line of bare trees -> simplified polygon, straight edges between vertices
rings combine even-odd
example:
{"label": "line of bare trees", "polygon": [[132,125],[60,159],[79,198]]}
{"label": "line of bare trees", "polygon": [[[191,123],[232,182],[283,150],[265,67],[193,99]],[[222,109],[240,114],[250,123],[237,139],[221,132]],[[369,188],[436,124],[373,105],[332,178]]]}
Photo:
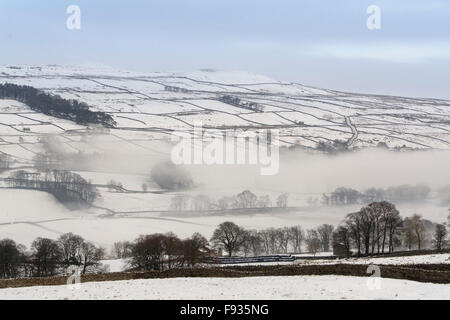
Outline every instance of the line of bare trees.
{"label": "line of bare trees", "polygon": [[[421,201],[427,198],[431,190],[427,185],[418,185],[414,186],[408,185],[402,185],[400,186],[390,187],[385,189],[381,188],[369,188],[363,191],[359,191],[351,188],[339,187],[330,193],[322,195],[321,203],[324,205],[340,205],[363,204],[374,202],[387,201],[398,203],[416,201]],[[313,199],[309,199],[310,202],[318,202]]]}
{"label": "line of bare trees", "polygon": [[95,245],[72,233],[67,233],[62,235],[56,240],[45,238],[36,238],[31,245],[31,250],[27,251],[26,247],[10,239],[4,239],[0,240],[0,278],[35,277],[47,277],[64,274],[69,266],[75,266],[79,267],[82,274],[94,272],[102,271],[100,262],[103,258],[105,253],[104,249]]}
{"label": "line of bare trees", "polygon": [[274,254],[301,253],[304,248],[310,253],[315,254],[319,251],[330,252],[333,226],[326,224],[320,226],[316,229],[310,229],[305,231],[301,226],[295,226],[279,228],[272,228],[261,230],[247,230],[230,221],[220,224],[213,234],[211,241],[214,247],[225,251],[230,256],[241,254],[245,256],[256,256]]}
{"label": "line of bare trees", "polygon": [[[350,256],[354,250],[356,255],[393,252],[395,248],[403,248],[412,249],[414,244],[419,249],[423,249],[426,244],[438,250],[448,247],[448,233],[446,224],[434,224],[416,215],[409,218],[402,219],[394,205],[387,202],[377,202],[364,207],[358,212],[349,214],[340,226],[335,229],[330,225],[324,224],[314,229],[304,230],[301,226],[296,226],[259,230],[248,230],[228,221],[221,224],[217,227],[209,241],[199,233],[195,233],[189,238],[182,240],[172,233],[142,235],[133,242],[115,242],[114,251],[117,258],[128,259],[130,267],[139,270],[165,270],[174,268],[193,267],[202,262],[206,257],[221,256],[224,251],[230,257],[235,255],[256,256],[274,254],[301,253],[304,248],[310,253],[315,254],[320,251],[327,252],[332,248],[336,256]],[[103,271],[100,261],[104,258],[105,250],[75,234],[68,233],[60,236],[57,240],[38,238],[33,242],[29,251],[23,246],[10,239],[0,240],[0,278],[33,277],[47,277],[65,273],[68,267],[74,265],[79,267],[82,273]],[[447,225],[450,224],[450,216]]]}
{"label": "line of bare trees", "polygon": [[274,204],[269,195],[264,195],[258,196],[248,190],[244,190],[244,191],[233,196],[225,196],[218,199],[217,201],[206,195],[200,194],[192,197],[190,196],[179,194],[175,196],[171,199],[170,210],[179,211],[193,210],[194,211],[216,210],[239,209],[264,208],[269,208],[273,207],[284,208],[288,207],[288,200],[289,196],[286,192],[279,195]]}
{"label": "line of bare trees", "polygon": [[243,101],[238,97],[227,95],[223,95],[218,98],[218,100],[224,103],[232,105],[236,107],[241,108],[248,109],[257,112],[263,112],[264,108],[265,107],[257,103],[249,101]]}
{"label": "line of bare trees", "polygon": [[210,247],[208,240],[199,233],[195,233],[189,238],[183,240],[172,233],[160,234],[154,234],[142,235],[133,242],[115,242],[114,247],[115,255],[119,258],[129,259],[129,263],[130,267],[140,270],[158,270],[158,271],[175,268],[188,267],[192,267],[201,262],[206,257],[214,253]]}
{"label": "line of bare trees", "polygon": [[333,234],[333,238],[334,248],[338,255],[350,256],[353,249],[357,255],[370,255],[384,253],[391,253],[398,248],[404,248],[410,250],[414,248],[419,250],[432,247],[438,250],[443,249],[446,245],[447,230],[445,224],[437,224],[423,218],[417,214],[403,219],[396,208],[392,203],[385,201],[373,202],[362,208],[357,212],[348,214],[342,223]]}

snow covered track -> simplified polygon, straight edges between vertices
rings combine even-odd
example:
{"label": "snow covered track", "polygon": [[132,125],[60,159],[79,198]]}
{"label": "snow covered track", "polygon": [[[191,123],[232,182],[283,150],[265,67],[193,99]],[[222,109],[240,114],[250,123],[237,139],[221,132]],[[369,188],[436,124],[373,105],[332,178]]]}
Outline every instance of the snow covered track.
{"label": "snow covered track", "polygon": [[411,281],[381,278],[380,289],[373,288],[366,277],[332,276],[287,276],[285,277],[218,278],[180,278],[118,281],[82,283],[80,289],[71,289],[65,285],[57,286],[14,288],[0,289],[0,300],[17,299],[139,299],[193,299],[197,300],[220,299],[232,300],[237,299],[280,299],[284,300],[297,299],[441,299],[450,300],[450,286],[443,284],[420,283]]}

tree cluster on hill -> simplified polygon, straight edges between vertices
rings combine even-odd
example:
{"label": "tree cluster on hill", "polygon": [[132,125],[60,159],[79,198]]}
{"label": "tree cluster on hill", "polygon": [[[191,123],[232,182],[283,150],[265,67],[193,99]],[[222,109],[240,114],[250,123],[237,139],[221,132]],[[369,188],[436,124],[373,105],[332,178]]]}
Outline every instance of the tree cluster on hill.
{"label": "tree cluster on hill", "polygon": [[264,108],[263,106],[257,103],[253,102],[242,101],[239,97],[232,96],[228,95],[224,95],[219,97],[219,101],[240,108],[242,108],[257,112],[263,112]]}
{"label": "tree cluster on hill", "polygon": [[98,192],[94,186],[79,175],[70,171],[58,170],[49,170],[42,172],[29,172],[22,170],[14,172],[8,179],[9,188],[14,188],[38,190],[47,192],[51,194],[59,201],[64,204],[79,206],[90,206],[98,196]]}
{"label": "tree cluster on hill", "polygon": [[30,107],[33,110],[55,117],[73,121],[79,124],[100,124],[106,127],[113,127],[117,124],[109,114],[102,112],[96,112],[89,110],[89,106],[85,103],[74,100],[69,100],[61,98],[60,96],[48,94],[31,86],[16,85],[14,84],[6,83],[4,84],[0,84],[0,99],[12,99],[23,103]]}
{"label": "tree cluster on hill", "polygon": [[332,193],[322,195],[322,204],[331,206],[336,205],[364,204],[376,201],[389,201],[398,203],[416,201],[421,201],[427,198],[431,190],[428,186],[424,185],[411,186],[409,185],[402,185],[400,186],[390,187],[385,189],[381,188],[370,188],[361,192],[352,188],[338,187]]}
{"label": "tree cluster on hill", "polygon": [[437,250],[441,250],[448,245],[448,241],[447,238],[448,232],[445,225],[443,224],[437,224],[434,232],[432,241],[433,245]]}
{"label": "tree cluster on hill", "polygon": [[217,201],[206,195],[201,194],[194,196],[179,194],[175,196],[171,199],[170,210],[179,211],[184,211],[189,210],[196,211],[215,210],[242,209],[268,208],[272,208],[276,207],[281,208],[286,208],[288,205],[288,193],[281,193],[277,198],[274,207],[269,195],[264,195],[258,196],[249,190],[245,190],[233,196],[225,196],[218,199]]}
{"label": "tree cluster on hill", "polygon": [[[201,263],[208,257],[222,255],[222,249],[229,257],[238,255],[253,256],[294,253],[302,253],[303,249],[314,255],[318,252],[329,252],[331,247],[337,256],[352,256],[354,251],[357,255],[369,255],[388,252],[392,253],[394,249],[403,248],[411,250],[415,245],[419,250],[428,247],[443,251],[449,244],[446,224],[435,224],[416,215],[409,218],[402,219],[394,205],[387,202],[374,202],[355,213],[350,213],[336,229],[331,225],[325,223],[314,229],[305,230],[300,226],[295,226],[257,230],[248,230],[229,221],[221,223],[214,231],[209,243],[200,233],[195,233],[189,238],[182,240],[172,233],[140,235],[134,242],[115,242],[113,252],[117,258],[128,260],[130,266],[138,270],[166,270],[174,268],[191,268]],[[78,266],[82,273],[103,271],[100,262],[104,256],[104,250],[76,235],[68,233],[60,236],[57,240],[38,238],[32,243],[31,251],[9,239],[0,240],[0,278],[33,277],[45,277],[64,274],[69,266]]]}
{"label": "tree cluster on hill", "polygon": [[179,87],[173,86],[171,86],[165,85],[164,88],[165,91],[172,92],[183,93],[187,93],[191,92],[191,90]]}
{"label": "tree cluster on hill", "polygon": [[336,154],[349,151],[347,141],[343,141],[338,139],[336,139],[332,141],[319,141],[316,146],[316,149],[319,151],[330,154]]}
{"label": "tree cluster on hill", "polygon": [[22,245],[18,244],[10,239],[6,239],[0,240],[0,278],[35,277],[49,277],[64,274],[69,266],[77,266],[82,274],[93,272],[101,271],[100,265],[100,261],[104,256],[104,249],[98,247],[79,236],[71,233],[67,233],[62,235],[56,240],[45,238],[38,238],[34,240],[29,251]]}

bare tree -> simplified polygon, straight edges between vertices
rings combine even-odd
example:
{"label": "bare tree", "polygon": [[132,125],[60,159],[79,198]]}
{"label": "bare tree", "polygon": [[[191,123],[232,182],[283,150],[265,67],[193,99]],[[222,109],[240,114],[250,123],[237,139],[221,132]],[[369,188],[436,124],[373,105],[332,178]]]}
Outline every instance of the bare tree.
{"label": "bare tree", "polygon": [[315,230],[308,230],[307,233],[306,240],[305,240],[307,247],[308,251],[314,255],[317,253],[320,248],[321,244],[318,232]]}
{"label": "bare tree", "polygon": [[270,228],[266,230],[265,231],[267,239],[264,241],[267,241],[268,249],[267,253],[269,254],[273,254],[277,253],[278,249],[277,236],[277,230],[273,228]]}
{"label": "bare tree", "polygon": [[375,229],[374,212],[372,208],[368,206],[367,207],[363,207],[359,212],[360,219],[361,223],[361,235],[366,255],[370,254],[371,242],[373,238],[373,230]]}
{"label": "bare tree", "polygon": [[73,265],[80,266],[82,263],[82,255],[81,251],[84,240],[81,236],[76,235],[72,233],[67,233],[62,235],[58,238],[58,242],[62,253],[63,263],[66,267]]}
{"label": "bare tree", "polygon": [[93,243],[89,242],[83,242],[81,246],[81,257],[82,273],[91,272],[97,271],[100,264],[100,260],[104,259],[105,251],[103,248],[96,247]]}
{"label": "bare tree", "polygon": [[305,237],[304,232],[301,226],[293,226],[289,228],[289,239],[292,247],[294,251],[294,253],[301,253],[302,241],[303,243],[304,237]]}
{"label": "bare tree", "polygon": [[242,245],[241,250],[245,257],[249,256],[252,251],[251,234],[252,233],[248,230],[245,230],[244,233],[244,239]]}
{"label": "bare tree", "polygon": [[278,207],[281,208],[286,208],[288,205],[288,193],[283,193],[279,195],[276,202]]}
{"label": "bare tree", "polygon": [[166,233],[162,239],[162,243],[164,248],[167,264],[168,269],[172,269],[173,265],[179,263],[183,254],[183,244],[181,240],[173,233],[169,232],[171,233]]}
{"label": "bare tree", "polygon": [[287,228],[280,228],[276,230],[276,238],[278,250],[279,252],[277,253],[282,253],[286,254],[288,252],[289,236],[289,229]]}
{"label": "bare tree", "polygon": [[253,255],[253,256],[257,256],[261,255],[264,251],[264,247],[263,240],[261,232],[260,232],[253,230],[249,232],[248,238],[247,240],[249,243],[251,251]]}
{"label": "bare tree", "polygon": [[71,233],[67,233],[60,236],[57,240],[62,257],[62,265],[66,267],[73,265],[81,267],[83,274],[87,272],[97,271],[97,269],[100,265],[100,260],[105,256],[105,249],[97,247],[92,243],[86,241],[80,236]]}
{"label": "bare tree", "polygon": [[351,254],[351,237],[349,228],[346,226],[339,226],[333,234],[333,254],[338,256],[342,256],[349,257]]}
{"label": "bare tree", "polygon": [[269,195],[259,196],[257,203],[257,207],[264,208],[271,207],[271,202],[270,197]]}
{"label": "bare tree", "polygon": [[426,234],[425,227],[421,216],[416,214],[414,215],[413,215],[411,219],[413,230],[414,231],[418,247],[419,251],[422,247],[422,245],[425,240]]}
{"label": "bare tree", "polygon": [[263,230],[259,232],[259,236],[261,240],[261,244],[263,252],[266,254],[270,254],[273,252],[271,251],[272,245],[272,239],[270,230]]}
{"label": "bare tree", "polygon": [[256,206],[257,200],[257,196],[250,191],[249,190],[245,190],[237,195],[236,198],[238,208],[255,208]]}
{"label": "bare tree", "polygon": [[417,241],[412,222],[410,218],[405,218],[402,224],[402,237],[404,244],[404,246],[411,250],[413,245],[416,244]]}
{"label": "bare tree", "polygon": [[190,238],[183,241],[183,254],[184,260],[188,266],[194,267],[198,263],[200,263],[205,256],[209,255],[211,251],[207,239],[198,233],[194,233]]}
{"label": "bare tree", "polygon": [[435,231],[433,237],[433,242],[436,249],[440,251],[446,244],[447,231],[445,225],[441,224],[437,224],[435,228]]}
{"label": "bare tree", "polygon": [[318,233],[321,241],[322,249],[325,253],[330,251],[330,244],[332,237],[334,227],[331,225],[327,224],[323,224],[317,228]]}
{"label": "bare tree", "polygon": [[24,257],[24,250],[21,246],[16,244],[13,240],[9,239],[0,240],[0,278],[14,278],[20,276],[20,267]]}
{"label": "bare tree", "polygon": [[349,230],[350,236],[352,240],[355,244],[357,251],[357,255],[359,256],[361,255],[362,237],[362,224],[361,217],[358,211],[355,213],[347,214],[345,222],[348,230]]}
{"label": "bare tree", "polygon": [[228,252],[228,256],[232,257],[233,253],[238,252],[242,245],[245,239],[245,230],[232,222],[225,222],[220,224],[213,234],[211,241],[217,247],[222,247]]}
{"label": "bare tree", "polygon": [[381,247],[381,252],[384,253],[385,251],[386,241],[388,241],[388,249],[391,254],[394,250],[394,243],[398,236],[398,231],[401,226],[402,222],[399,212],[396,208],[395,205],[386,201],[376,203],[372,204],[375,210],[379,216],[379,225],[377,229],[376,237],[378,246],[377,251],[380,252],[380,245]]}
{"label": "bare tree", "polygon": [[38,238],[33,241],[31,248],[32,250],[32,263],[35,268],[34,275],[38,277],[43,277],[52,276],[56,274],[59,266],[62,260],[62,254],[61,249],[57,241],[51,239],[43,238]]}
{"label": "bare tree", "polygon": [[149,235],[142,235],[135,240],[132,250],[132,254],[130,263],[132,267],[137,268],[141,270],[162,270],[164,266],[163,262],[164,254],[164,245],[163,243],[164,235],[160,234],[151,234]]}

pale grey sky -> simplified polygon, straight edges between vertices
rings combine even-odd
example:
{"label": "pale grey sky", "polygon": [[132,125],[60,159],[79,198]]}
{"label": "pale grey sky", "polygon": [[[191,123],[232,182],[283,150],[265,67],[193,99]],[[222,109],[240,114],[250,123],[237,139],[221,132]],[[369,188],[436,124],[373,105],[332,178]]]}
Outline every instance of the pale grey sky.
{"label": "pale grey sky", "polygon": [[[264,74],[280,80],[298,82],[309,85],[349,91],[414,96],[450,98],[450,0],[397,0],[393,1],[341,0],[148,0],[55,0],[1,0],[0,5],[0,64],[101,64],[119,68],[144,71],[186,71],[208,68],[249,71]],[[381,8],[381,30],[370,30],[366,27],[367,7],[374,4]],[[81,8],[81,30],[66,29],[67,7],[73,4]]]}

